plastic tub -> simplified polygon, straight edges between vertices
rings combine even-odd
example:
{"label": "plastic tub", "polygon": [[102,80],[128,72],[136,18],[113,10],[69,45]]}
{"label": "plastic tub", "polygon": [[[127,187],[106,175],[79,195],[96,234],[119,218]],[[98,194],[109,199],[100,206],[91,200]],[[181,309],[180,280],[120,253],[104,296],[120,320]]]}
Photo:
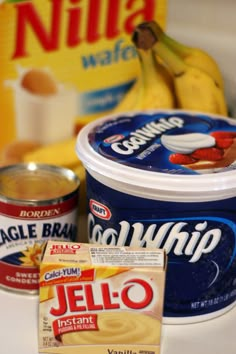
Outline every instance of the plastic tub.
{"label": "plastic tub", "polygon": [[165,248],[168,255],[168,261],[164,313],[164,323],[189,323],[211,319],[227,311],[234,306],[236,299],[236,234],[235,226],[236,218],[235,206],[236,202],[236,174],[234,161],[236,157],[236,121],[222,117],[198,113],[179,111],[163,111],[136,112],[106,117],[85,126],[78,136],[76,147],[78,157],[82,160],[87,172],[88,230],[89,242],[102,244]]}

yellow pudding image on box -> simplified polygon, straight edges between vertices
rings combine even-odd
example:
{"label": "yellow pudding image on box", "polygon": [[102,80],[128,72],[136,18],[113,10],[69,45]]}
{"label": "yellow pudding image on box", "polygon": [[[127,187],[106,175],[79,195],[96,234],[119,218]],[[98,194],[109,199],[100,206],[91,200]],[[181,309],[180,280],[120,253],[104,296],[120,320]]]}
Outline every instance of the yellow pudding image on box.
{"label": "yellow pudding image on box", "polygon": [[62,353],[81,354],[85,352],[89,354],[122,353],[136,353],[142,351],[160,354],[160,349],[166,266],[166,258],[164,250],[94,245],[83,243],[73,243],[49,241],[46,246],[40,269],[39,342],[39,351],[43,353]]}

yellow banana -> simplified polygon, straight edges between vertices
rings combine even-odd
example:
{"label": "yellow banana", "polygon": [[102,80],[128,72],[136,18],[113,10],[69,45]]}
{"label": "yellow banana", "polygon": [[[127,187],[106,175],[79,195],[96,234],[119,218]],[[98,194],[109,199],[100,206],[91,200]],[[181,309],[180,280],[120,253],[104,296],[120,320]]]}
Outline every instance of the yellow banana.
{"label": "yellow banana", "polygon": [[133,110],[137,101],[137,98],[141,84],[141,82],[140,78],[138,78],[124,96],[118,104],[113,111],[115,113],[128,111]]}
{"label": "yellow banana", "polygon": [[158,40],[166,45],[179,56],[183,59],[185,63],[189,65],[200,69],[204,71],[213,78],[218,86],[222,89],[224,89],[224,82],[222,74],[218,64],[212,56],[204,50],[200,48],[195,47],[191,47],[184,44],[171,37],[164,32],[157,22],[153,21],[148,22],[154,33],[158,36]]}
{"label": "yellow banana", "polygon": [[[150,50],[143,50],[137,47],[136,47],[140,63],[141,72],[137,80],[115,109],[113,112],[121,112],[133,110],[158,109],[159,108],[174,108],[175,104],[175,100],[173,86],[173,82],[168,71],[158,62],[154,53]],[[133,38],[134,43],[137,41]]]}
{"label": "yellow banana", "polygon": [[152,49],[161,59],[166,64],[173,75],[174,85],[178,108],[194,110],[216,114],[227,115],[227,108],[224,93],[211,76],[199,68],[191,66],[188,64],[174,52],[164,43],[160,41],[158,35],[153,28],[153,25],[148,23],[144,23],[141,25],[136,27],[135,31],[139,32],[140,44],[148,50]]}
{"label": "yellow banana", "polygon": [[190,66],[184,70],[181,74],[176,76],[175,81],[175,89],[178,102],[179,108],[181,108],[200,111],[227,116],[228,114],[224,96],[222,91],[215,83],[209,75],[202,71],[197,68],[191,67]]}

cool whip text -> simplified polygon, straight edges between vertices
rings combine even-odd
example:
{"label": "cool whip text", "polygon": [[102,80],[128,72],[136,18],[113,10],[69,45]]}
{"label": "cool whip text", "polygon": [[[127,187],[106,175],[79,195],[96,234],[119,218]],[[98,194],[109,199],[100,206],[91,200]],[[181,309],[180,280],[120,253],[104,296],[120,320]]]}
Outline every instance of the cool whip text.
{"label": "cool whip text", "polygon": [[117,153],[123,155],[129,155],[133,154],[135,150],[139,150],[140,146],[146,145],[150,141],[165,132],[176,127],[181,128],[184,124],[184,120],[179,117],[172,116],[168,119],[162,118],[157,122],[153,121],[147,124],[143,127],[135,131],[130,133],[130,137],[122,141],[111,144],[111,149]]}
{"label": "cool whip text", "polygon": [[189,257],[189,262],[193,263],[198,261],[203,254],[211,253],[218,245],[221,239],[222,233],[219,228],[211,229],[209,231],[207,221],[202,222],[195,225],[194,230],[190,233],[183,229],[189,224],[185,222],[168,222],[163,224],[158,229],[158,225],[154,223],[147,226],[145,231],[145,225],[140,222],[138,222],[131,224],[127,221],[123,220],[118,224],[119,229],[109,228],[105,229],[100,225],[96,223],[94,216],[90,213],[88,217],[88,223],[90,242],[111,245],[122,246],[126,245],[138,247],[160,248],[164,248],[168,255],[171,251],[177,256],[183,255]]}

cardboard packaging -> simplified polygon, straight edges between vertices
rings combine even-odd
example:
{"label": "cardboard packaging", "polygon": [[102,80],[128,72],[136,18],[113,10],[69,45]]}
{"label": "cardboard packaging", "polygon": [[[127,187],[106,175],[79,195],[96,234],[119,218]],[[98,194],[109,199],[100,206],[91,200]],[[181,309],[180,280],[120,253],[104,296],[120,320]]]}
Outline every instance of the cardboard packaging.
{"label": "cardboard packaging", "polygon": [[[87,122],[112,110],[135,80],[139,70],[137,55],[131,42],[130,37],[133,29],[139,22],[152,19],[156,20],[164,27],[166,20],[166,0],[153,1],[100,0],[2,0],[0,4],[0,51],[1,55],[0,78],[1,125],[0,144],[0,163],[4,164],[25,161],[25,154],[38,148],[38,145],[46,146],[71,139],[76,132]],[[7,149],[9,144],[13,144],[14,150],[18,150],[17,156]]]}
{"label": "cardboard packaging", "polygon": [[83,243],[77,243],[49,241],[46,246],[40,269],[39,339],[39,352],[45,353],[110,354],[120,353],[125,354],[134,354],[141,351],[156,354],[160,353],[161,332],[166,268],[166,258],[164,250],[94,245]]}

